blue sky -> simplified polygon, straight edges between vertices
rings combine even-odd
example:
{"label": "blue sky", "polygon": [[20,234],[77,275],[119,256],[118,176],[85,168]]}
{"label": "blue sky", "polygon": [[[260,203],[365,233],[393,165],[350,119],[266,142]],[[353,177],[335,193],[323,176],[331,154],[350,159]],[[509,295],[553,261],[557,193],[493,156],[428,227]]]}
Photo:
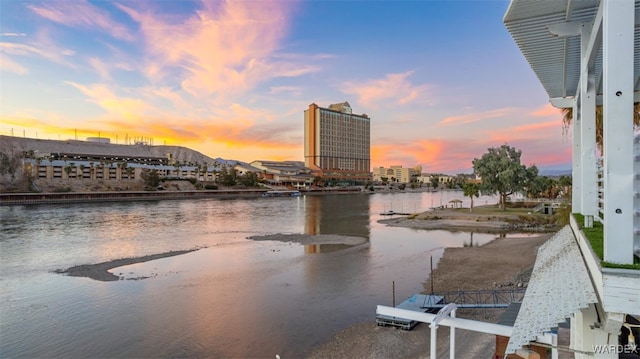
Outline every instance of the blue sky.
{"label": "blue sky", "polygon": [[144,137],[156,144],[183,145],[213,157],[250,161],[259,159],[303,160],[303,112],[311,102],[326,107],[332,103],[349,101],[355,113],[367,113],[371,119],[372,166],[402,165],[406,167],[422,165],[425,172],[470,172],[472,160],[489,149],[506,143],[523,151],[523,163],[547,169],[571,168],[571,135],[563,135],[560,111],[550,106],[545,92],[501,22],[509,2],[505,1],[81,1],[1,1],[0,6],[0,134],[55,139],[109,137],[113,143]]}

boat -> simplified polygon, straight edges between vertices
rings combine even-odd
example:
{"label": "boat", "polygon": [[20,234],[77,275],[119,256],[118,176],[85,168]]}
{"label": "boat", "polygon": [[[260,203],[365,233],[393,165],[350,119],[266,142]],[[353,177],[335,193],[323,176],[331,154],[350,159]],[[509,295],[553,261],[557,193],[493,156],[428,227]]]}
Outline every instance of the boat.
{"label": "boat", "polygon": [[384,212],[380,214],[380,215],[386,216],[397,215],[410,215],[410,213],[396,212],[392,210],[391,210]]}
{"label": "boat", "polygon": [[300,191],[294,190],[273,190],[271,191],[263,192],[262,197],[297,197],[302,195]]}

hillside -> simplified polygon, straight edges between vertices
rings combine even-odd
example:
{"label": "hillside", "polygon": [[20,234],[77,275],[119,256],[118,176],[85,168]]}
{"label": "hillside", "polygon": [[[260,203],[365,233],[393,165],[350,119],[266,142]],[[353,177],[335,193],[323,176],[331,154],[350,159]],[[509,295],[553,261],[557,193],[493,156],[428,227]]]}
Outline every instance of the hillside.
{"label": "hillside", "polygon": [[12,149],[20,151],[35,151],[41,155],[52,153],[85,154],[126,157],[160,157],[167,158],[169,153],[176,160],[182,163],[190,163],[206,164],[212,167],[214,163],[233,162],[237,161],[224,160],[219,158],[214,159],[199,152],[182,146],[157,146],[141,144],[130,145],[101,143],[76,140],[47,140],[5,136],[0,136],[0,151],[6,152]]}

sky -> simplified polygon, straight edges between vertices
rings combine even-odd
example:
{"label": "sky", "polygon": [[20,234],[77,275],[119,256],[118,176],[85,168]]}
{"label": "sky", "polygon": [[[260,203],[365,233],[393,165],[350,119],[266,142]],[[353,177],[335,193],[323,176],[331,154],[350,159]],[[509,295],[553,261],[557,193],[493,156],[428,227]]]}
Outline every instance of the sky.
{"label": "sky", "polygon": [[425,173],[471,173],[473,159],[504,143],[522,151],[522,164],[547,169],[571,169],[571,134],[563,134],[560,111],[552,107],[545,92],[502,23],[509,1],[420,1],[256,0],[246,1],[132,0],[118,1],[54,0],[40,1],[0,0],[0,134],[43,139],[85,139],[89,137],[109,137],[112,143],[129,143],[139,138],[155,145],[181,145],[210,156],[249,162],[256,160],[304,161],[304,111],[312,102],[324,107],[348,100],[356,114],[366,113],[371,118],[371,167],[422,166]]}

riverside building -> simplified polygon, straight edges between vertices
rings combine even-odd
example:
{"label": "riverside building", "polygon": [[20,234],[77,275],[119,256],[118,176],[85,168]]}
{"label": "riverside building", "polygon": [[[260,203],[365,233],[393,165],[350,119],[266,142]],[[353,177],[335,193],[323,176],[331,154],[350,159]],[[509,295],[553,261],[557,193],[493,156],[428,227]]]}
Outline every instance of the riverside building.
{"label": "riverside building", "polygon": [[304,123],[305,143],[304,148],[305,166],[312,169],[314,174],[322,179],[325,183],[350,185],[363,184],[370,180],[370,119],[366,114],[358,115],[352,113],[352,109],[348,101],[343,103],[333,104],[326,108],[321,107],[314,103],[310,104],[308,109],[304,111]]}

